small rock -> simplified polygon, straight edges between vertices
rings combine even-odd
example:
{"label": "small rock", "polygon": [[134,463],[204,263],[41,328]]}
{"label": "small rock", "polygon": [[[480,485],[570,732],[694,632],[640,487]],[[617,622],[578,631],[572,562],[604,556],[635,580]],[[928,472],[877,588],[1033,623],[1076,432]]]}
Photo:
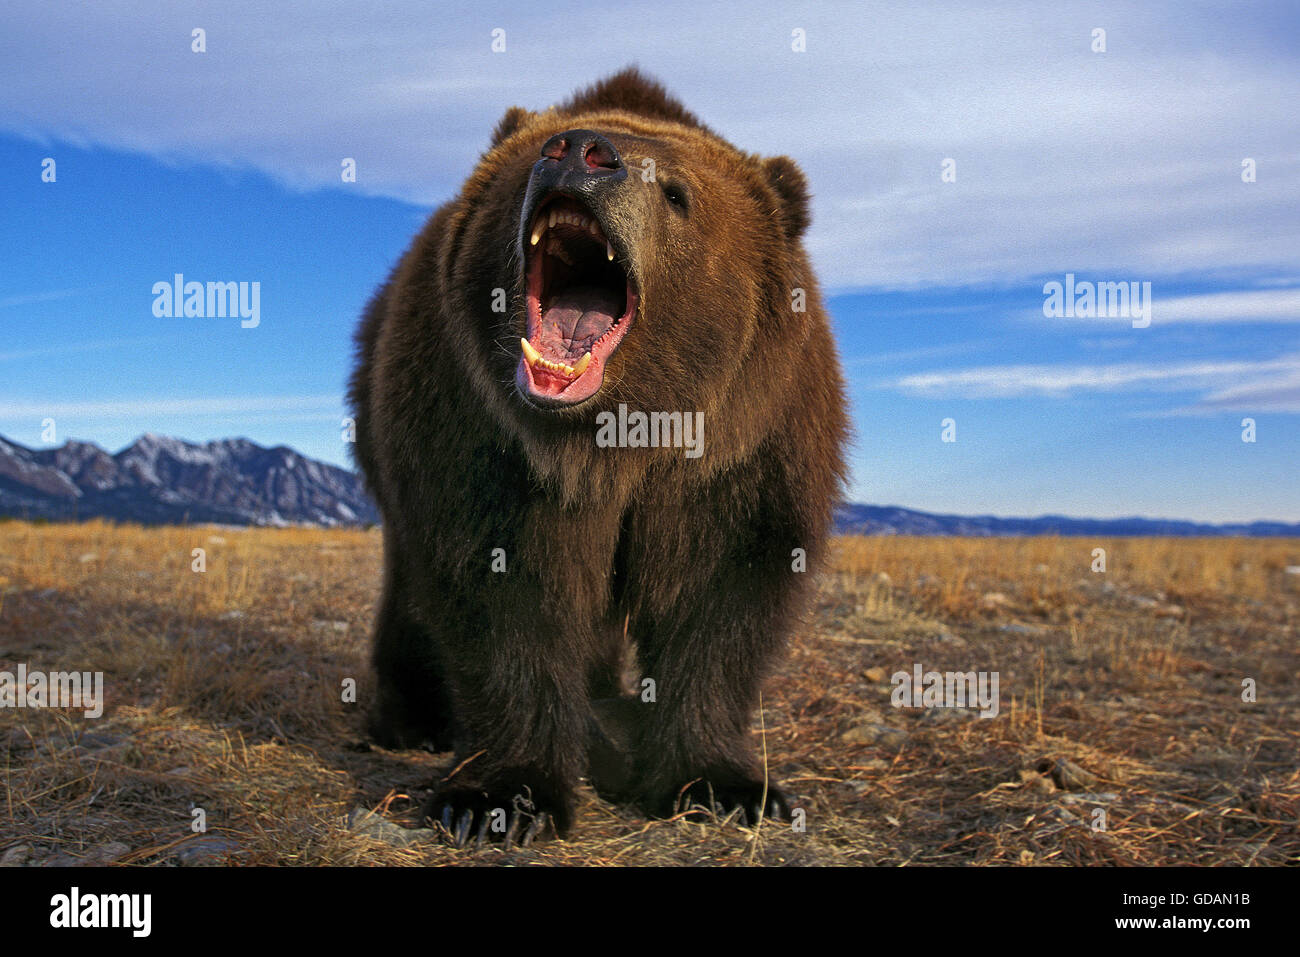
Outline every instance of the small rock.
{"label": "small rock", "polygon": [[232,609],[220,615],[219,620],[228,621],[243,620],[246,616],[244,611],[236,609]]}
{"label": "small rock", "polygon": [[24,866],[31,856],[33,849],[29,844],[21,844],[8,848],[0,857],[0,867],[19,867]]}
{"label": "small rock", "polygon": [[311,629],[316,632],[331,632],[339,634],[345,634],[348,632],[350,625],[349,621],[339,620],[332,620],[316,619],[311,622]]}
{"label": "small rock", "polygon": [[98,860],[106,863],[117,860],[130,852],[131,848],[127,844],[120,842],[111,842],[97,849],[95,855]]}
{"label": "small rock", "polygon": [[1063,804],[1089,806],[1113,803],[1118,800],[1118,794],[1114,792],[1083,792],[1081,793],[1068,793],[1060,796],[1060,800]]}
{"label": "small rock", "polygon": [[430,840],[435,836],[435,831],[402,827],[387,820],[381,815],[362,807],[357,807],[350,813],[348,821],[348,830],[393,846],[404,847]]}
{"label": "small rock", "polygon": [[884,571],[876,573],[872,580],[877,584],[885,586],[891,585],[892,581],[891,577],[886,573]]}
{"label": "small rock", "polygon": [[1070,791],[1089,791],[1099,783],[1099,778],[1064,758],[1058,758],[1051,767],[1050,773],[1053,780],[1060,789]]}
{"label": "small rock", "polygon": [[238,843],[232,840],[215,836],[205,836],[190,841],[178,848],[174,856],[179,866],[213,866],[227,863],[230,856],[239,849]]}
{"label": "small rock", "polygon": [[869,681],[874,682],[883,682],[888,679],[888,675],[884,668],[878,667],[873,667],[863,671],[862,676]]}
{"label": "small rock", "polygon": [[1063,807],[1055,807],[1049,812],[1049,816],[1054,817],[1060,822],[1067,825],[1080,826],[1084,826],[1084,822],[1075,814]]}
{"label": "small rock", "polygon": [[78,558],[78,562],[82,564],[87,564],[98,560],[98,553],[93,552],[82,553]]}
{"label": "small rock", "polygon": [[987,592],[981,597],[980,604],[983,609],[988,610],[995,610],[1012,604],[1012,600],[1005,594],[1001,592]]}

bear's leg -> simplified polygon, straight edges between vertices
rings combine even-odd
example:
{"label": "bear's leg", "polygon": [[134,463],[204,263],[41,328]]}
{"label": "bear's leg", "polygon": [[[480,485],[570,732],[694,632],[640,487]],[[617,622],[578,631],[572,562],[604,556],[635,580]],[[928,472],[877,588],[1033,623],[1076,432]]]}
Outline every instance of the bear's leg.
{"label": "bear's leg", "polygon": [[457,710],[456,768],[424,805],[424,816],[445,826],[459,846],[471,838],[527,842],[550,825],[563,837],[572,825],[575,810],[574,789],[585,762],[589,716],[586,685],[591,643],[581,637],[582,629],[536,614],[537,600],[524,592],[506,596],[507,587],[493,589],[494,605],[475,611],[466,603],[450,602],[430,620],[445,622],[440,636]]}
{"label": "bear's leg", "polygon": [[765,779],[751,727],[763,677],[781,654],[803,583],[791,579],[790,565],[780,557],[789,554],[790,531],[779,522],[753,531],[737,529],[688,537],[667,530],[662,538],[683,553],[651,570],[676,569],[677,580],[645,586],[631,627],[641,657],[643,679],[653,679],[654,702],[643,701],[636,751],[636,786],[639,800],[649,813],[669,816],[693,804],[730,811],[739,807],[752,824],[759,816],[788,818],[789,798],[776,784]]}
{"label": "bear's leg", "polygon": [[438,752],[453,748],[453,714],[450,695],[433,637],[416,619],[405,583],[405,577],[392,534],[386,530],[386,562],[384,582],[374,629],[372,659],[377,679],[376,700],[369,711],[368,730],[377,743],[390,748],[408,748],[426,746]]}

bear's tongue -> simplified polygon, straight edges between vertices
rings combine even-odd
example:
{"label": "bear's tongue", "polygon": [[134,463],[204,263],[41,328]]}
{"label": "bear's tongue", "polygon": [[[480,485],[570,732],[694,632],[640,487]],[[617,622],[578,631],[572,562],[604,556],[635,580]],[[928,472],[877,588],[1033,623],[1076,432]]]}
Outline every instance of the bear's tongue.
{"label": "bear's tongue", "polygon": [[554,297],[542,314],[540,328],[533,344],[545,358],[571,365],[592,349],[592,344],[613,326],[621,306],[613,292],[609,289],[593,286],[574,286],[566,289]]}

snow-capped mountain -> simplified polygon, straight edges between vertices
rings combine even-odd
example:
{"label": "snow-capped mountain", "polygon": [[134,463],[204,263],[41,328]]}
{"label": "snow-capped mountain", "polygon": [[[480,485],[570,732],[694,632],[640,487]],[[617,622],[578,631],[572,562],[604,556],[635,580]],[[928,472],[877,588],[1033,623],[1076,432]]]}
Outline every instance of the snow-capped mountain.
{"label": "snow-capped mountain", "polygon": [[265,448],[245,439],[231,439],[199,444],[149,433],[113,455],[93,443],[70,441],[57,448],[33,450],[0,437],[0,514],[30,518],[65,519],[106,518],[147,523],[210,522],[253,525],[356,525],[379,522],[378,511],[366,493],[361,478],[352,472],[305,457],[286,447]]}

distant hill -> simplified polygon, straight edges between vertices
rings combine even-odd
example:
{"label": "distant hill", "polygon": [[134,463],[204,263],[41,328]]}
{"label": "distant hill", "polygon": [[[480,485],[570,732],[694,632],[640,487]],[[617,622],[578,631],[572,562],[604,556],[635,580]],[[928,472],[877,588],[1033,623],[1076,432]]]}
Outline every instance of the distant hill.
{"label": "distant hill", "polygon": [[243,438],[197,444],[150,433],[113,455],[92,443],[69,441],[59,448],[34,450],[0,437],[0,515],[59,520],[101,518],[150,524],[211,523],[270,526],[301,524],[328,526],[378,523],[379,515],[356,473],[304,457],[288,447],[265,448]]}
{"label": "distant hill", "polygon": [[[269,526],[293,525],[342,526],[378,523],[381,519],[357,473],[305,457],[285,445],[267,449],[241,437],[199,444],[149,433],[113,455],[93,443],[70,441],[58,448],[34,450],[0,437],[0,515],[37,519],[72,520],[99,518],[148,524],[210,523]],[[1300,536],[1300,524],[1264,522],[1236,525],[1212,525],[1184,521],[1136,518],[1101,520],[1055,516],[1008,518],[935,514],[897,507],[845,504],[835,511],[838,534],[889,535],[1010,536],[1051,534],[1101,536]]]}
{"label": "distant hill", "polygon": [[1300,537],[1300,524],[1260,521],[1247,524],[1214,525],[1188,521],[1144,518],[1092,519],[1049,515],[1031,518],[1010,518],[935,514],[897,507],[845,504],[837,509],[835,517],[836,531],[841,534],[880,535],[1008,536],[1057,535],[1088,536],[1275,536]]}

